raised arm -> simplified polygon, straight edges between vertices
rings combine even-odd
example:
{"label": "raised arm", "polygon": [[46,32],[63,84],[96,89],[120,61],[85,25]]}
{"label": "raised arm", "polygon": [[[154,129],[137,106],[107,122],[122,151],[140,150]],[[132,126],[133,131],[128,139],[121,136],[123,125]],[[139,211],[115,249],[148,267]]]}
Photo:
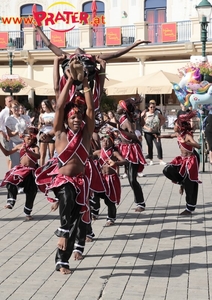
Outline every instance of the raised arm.
{"label": "raised arm", "polygon": [[40,27],[35,25],[35,27],[37,31],[40,35],[42,40],[49,49],[57,56],[62,56],[63,54],[67,55],[66,51],[65,53],[64,51],[53,44],[51,42],[48,38],[44,33]]}
{"label": "raised arm", "polygon": [[55,135],[57,133],[55,132],[62,131],[64,127],[64,109],[66,102],[67,96],[68,98],[69,91],[73,83],[73,78],[72,78],[69,70],[66,70],[67,79],[65,85],[62,90],[57,101],[56,109],[55,114],[53,126]]}
{"label": "raised arm", "polygon": [[133,43],[133,44],[126,47],[116,52],[102,54],[101,53],[100,58],[106,61],[114,58],[117,58],[127,53],[134,48],[143,43],[147,44],[152,42],[148,41],[144,41],[138,40]]}
{"label": "raised arm", "polygon": [[95,116],[94,107],[94,103],[92,95],[91,90],[88,83],[88,79],[86,76],[83,81],[84,94],[85,98],[86,106],[87,106],[86,111],[85,121],[88,133],[90,136],[91,137],[93,133],[95,126]]}
{"label": "raised arm", "polygon": [[60,78],[60,74],[59,70],[60,62],[64,60],[65,59],[65,55],[64,54],[61,56],[57,57],[57,55],[54,59],[53,72],[53,81],[54,89],[55,93],[56,101],[58,100],[60,91],[59,86]]}
{"label": "raised arm", "polygon": [[100,69],[99,73],[100,79],[99,85],[100,83],[100,99],[101,97],[103,92],[105,80],[106,74],[106,61],[102,59],[98,56],[96,56],[96,60],[100,65]]}

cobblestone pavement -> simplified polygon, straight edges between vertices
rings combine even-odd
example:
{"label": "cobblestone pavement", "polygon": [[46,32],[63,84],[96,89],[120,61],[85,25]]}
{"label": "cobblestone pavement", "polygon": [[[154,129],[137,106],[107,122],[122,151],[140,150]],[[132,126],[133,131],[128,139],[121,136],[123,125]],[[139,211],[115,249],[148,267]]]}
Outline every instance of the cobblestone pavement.
{"label": "cobblestone pavement", "polygon": [[[0,238],[1,242],[0,255],[0,300],[7,300],[47,300],[58,299],[63,300],[72,299],[85,300],[89,299],[118,300],[160,300],[175,300],[212,299],[211,287],[212,277],[212,217],[212,196],[211,169],[210,165],[206,164],[206,172],[200,172],[200,178],[203,182],[199,187],[199,195],[197,208],[193,216],[179,217],[179,213],[185,208],[185,196],[179,196],[179,186],[173,184],[163,176],[162,171],[163,167],[158,164],[155,156],[155,165],[147,166],[144,171],[145,177],[138,179],[142,186],[146,202],[146,210],[141,213],[135,213],[133,195],[127,179],[122,179],[122,199],[118,209],[117,221],[113,227],[104,227],[107,211],[102,200],[101,205],[101,214],[99,220],[93,222],[93,228],[95,235],[94,241],[86,244],[84,260],[75,262],[72,257],[69,264],[74,272],[70,275],[62,275],[54,270],[54,261],[57,239],[54,233],[59,224],[58,211],[50,212],[50,205],[42,194],[38,192],[33,211],[34,220],[24,223],[23,207],[25,199],[25,194],[19,194],[15,207],[11,210],[4,209],[6,198],[6,189],[0,189]],[[179,153],[176,140],[163,140],[164,160],[168,162]],[[3,178],[6,168],[6,160],[0,152],[1,169],[0,178]]]}

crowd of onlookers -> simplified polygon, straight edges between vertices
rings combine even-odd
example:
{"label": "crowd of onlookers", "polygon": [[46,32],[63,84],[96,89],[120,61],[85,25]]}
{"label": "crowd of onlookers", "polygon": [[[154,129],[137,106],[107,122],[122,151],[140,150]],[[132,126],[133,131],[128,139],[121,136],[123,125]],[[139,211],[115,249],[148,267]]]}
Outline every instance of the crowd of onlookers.
{"label": "crowd of onlookers", "polygon": [[[5,108],[1,108],[0,115],[0,129],[3,136],[4,145],[8,149],[22,142],[22,141],[19,135],[26,128],[30,126],[34,126],[38,128],[39,132],[39,137],[52,130],[54,116],[54,112],[56,107],[56,103],[55,99],[50,100],[46,99],[42,101],[38,107],[34,107],[33,110],[28,111],[23,104],[18,103],[18,101],[14,100],[12,96],[5,97]],[[163,158],[163,154],[161,142],[157,137],[160,133],[162,128],[173,128],[172,124],[167,125],[168,122],[166,114],[157,107],[155,100],[150,100],[145,109],[146,110],[141,111],[138,105],[136,106],[134,127],[140,137],[140,141],[144,138],[147,145],[147,153],[146,158],[150,160],[149,165],[153,165],[153,143],[157,150],[157,156],[161,165],[164,165]],[[205,119],[203,129],[206,129],[206,134],[209,145],[210,155],[210,162],[212,162],[212,142],[210,139],[210,132],[212,132],[210,124],[210,119],[211,111],[204,111],[199,109],[195,118],[191,119],[191,125],[194,131],[198,128],[201,128],[201,114],[206,114],[209,118]],[[39,138],[38,137],[41,157],[39,162],[40,166],[44,165],[46,156],[52,158],[54,154],[54,138],[46,142]],[[115,111],[110,110],[106,112],[102,112],[102,116],[103,120],[108,122],[117,123],[118,117]],[[174,126],[174,120],[181,115],[187,113],[191,110],[180,103],[179,110],[173,110],[172,121]],[[18,153],[10,155],[9,168],[17,164],[18,160]],[[109,124],[107,128],[112,128]]]}
{"label": "crowd of onlookers", "polygon": [[[50,100],[46,99],[42,101],[39,107],[35,107],[32,111],[27,111],[24,105],[20,103],[11,96],[7,96],[5,99],[5,108],[1,110],[0,115],[0,130],[3,137],[3,141],[4,145],[7,150],[12,149],[16,145],[21,144],[23,141],[22,137],[23,133],[28,127],[33,126],[39,129],[39,133],[38,137],[41,157],[39,163],[41,165],[45,164],[45,159],[48,151],[49,158],[52,158],[54,154],[54,139],[47,142],[39,138],[45,133],[52,130],[56,104],[56,102],[53,98],[50,102]],[[14,166],[18,164],[20,160],[20,156],[18,152],[11,154],[9,159],[8,164],[9,169]]]}

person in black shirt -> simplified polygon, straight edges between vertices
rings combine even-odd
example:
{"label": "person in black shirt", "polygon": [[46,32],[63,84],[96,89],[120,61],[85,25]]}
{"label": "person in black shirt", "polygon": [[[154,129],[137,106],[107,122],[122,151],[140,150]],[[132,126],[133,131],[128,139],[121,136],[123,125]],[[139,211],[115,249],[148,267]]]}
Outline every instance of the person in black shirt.
{"label": "person in black shirt", "polygon": [[177,118],[181,115],[188,114],[190,111],[190,109],[185,106],[181,103],[181,105],[180,103],[181,108],[177,113]]}

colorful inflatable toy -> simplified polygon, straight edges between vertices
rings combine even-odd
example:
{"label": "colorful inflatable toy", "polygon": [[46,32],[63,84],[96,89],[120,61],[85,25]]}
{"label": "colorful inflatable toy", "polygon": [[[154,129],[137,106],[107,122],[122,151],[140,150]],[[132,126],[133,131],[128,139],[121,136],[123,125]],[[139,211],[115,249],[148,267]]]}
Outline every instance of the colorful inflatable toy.
{"label": "colorful inflatable toy", "polygon": [[173,88],[178,99],[180,103],[181,103],[187,107],[192,106],[192,108],[196,110],[199,106],[204,105],[212,105],[212,84],[207,81],[203,80],[202,81],[202,76],[198,67],[194,67],[192,66],[187,68],[186,68],[182,71],[183,70],[179,70],[182,75],[183,75],[181,80],[179,84],[175,83],[173,83]]}

